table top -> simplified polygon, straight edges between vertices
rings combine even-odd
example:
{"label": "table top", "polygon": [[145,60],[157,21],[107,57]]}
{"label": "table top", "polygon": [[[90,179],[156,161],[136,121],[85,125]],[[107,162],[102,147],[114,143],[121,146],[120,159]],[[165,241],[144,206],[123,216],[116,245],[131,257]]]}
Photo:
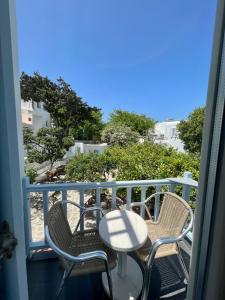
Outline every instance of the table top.
{"label": "table top", "polygon": [[106,245],[111,248],[117,251],[122,252],[127,252],[136,250],[140,248],[146,242],[148,234],[147,226],[144,220],[137,214],[131,211],[125,210],[115,210],[106,214],[101,220],[99,226],[99,233],[101,238]]}

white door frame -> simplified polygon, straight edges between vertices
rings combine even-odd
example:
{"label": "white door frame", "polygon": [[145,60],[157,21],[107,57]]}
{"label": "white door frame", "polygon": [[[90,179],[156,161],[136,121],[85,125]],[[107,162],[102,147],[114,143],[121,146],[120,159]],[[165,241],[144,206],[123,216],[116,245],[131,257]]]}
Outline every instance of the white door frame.
{"label": "white door frame", "polygon": [[28,300],[27,276],[25,248],[24,224],[22,192],[23,160],[23,149],[21,123],[21,101],[19,83],[18,54],[17,49],[16,23],[15,0],[1,0],[0,3],[0,103],[0,195],[0,222],[6,220],[10,225],[11,229],[18,241],[18,243],[11,259],[5,260],[1,276],[4,282],[4,297],[8,300]]}

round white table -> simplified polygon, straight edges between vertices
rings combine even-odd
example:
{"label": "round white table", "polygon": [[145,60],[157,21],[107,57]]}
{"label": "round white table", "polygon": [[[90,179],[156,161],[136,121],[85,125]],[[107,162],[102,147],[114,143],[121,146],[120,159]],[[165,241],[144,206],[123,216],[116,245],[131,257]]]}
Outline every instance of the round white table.
{"label": "round white table", "polygon": [[[133,212],[125,210],[115,210],[106,214],[101,220],[99,226],[99,233],[102,240],[107,246],[117,251],[118,253],[118,265],[111,271],[113,290],[115,300],[126,300],[137,299],[141,291],[143,283],[143,277],[141,269],[134,259],[125,253],[139,249],[147,241],[147,227],[144,220],[140,216]],[[106,273],[102,273],[102,278],[104,289],[109,294],[108,282]]]}

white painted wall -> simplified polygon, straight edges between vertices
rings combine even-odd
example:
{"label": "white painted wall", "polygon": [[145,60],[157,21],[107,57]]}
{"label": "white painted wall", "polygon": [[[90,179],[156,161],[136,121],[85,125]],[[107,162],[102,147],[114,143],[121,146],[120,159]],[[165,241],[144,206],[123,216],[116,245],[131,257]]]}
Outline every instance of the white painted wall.
{"label": "white painted wall", "polygon": [[82,153],[89,153],[91,152],[102,153],[107,146],[107,144],[106,143],[98,144],[86,144],[83,142],[77,142],[73,145],[75,146],[70,147],[69,151],[65,154],[64,159],[67,159],[75,155],[75,154]]}
{"label": "white painted wall", "polygon": [[184,146],[183,142],[179,139],[178,135],[177,126],[178,125],[180,121],[165,121],[163,122],[159,122],[155,124],[155,127],[153,136],[154,142],[160,144],[164,144],[172,147],[181,152],[185,152],[184,150]]}
{"label": "white painted wall", "polygon": [[22,123],[31,127],[34,133],[36,134],[39,129],[43,127],[49,127],[50,125],[50,116],[48,112],[43,108],[43,103],[38,103],[30,101],[26,102],[25,103],[22,99],[21,102]]}

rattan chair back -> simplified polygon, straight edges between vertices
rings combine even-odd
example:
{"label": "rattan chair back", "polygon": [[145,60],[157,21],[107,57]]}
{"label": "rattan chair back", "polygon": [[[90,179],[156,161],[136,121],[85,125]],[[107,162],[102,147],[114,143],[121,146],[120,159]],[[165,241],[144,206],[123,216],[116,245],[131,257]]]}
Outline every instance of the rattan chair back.
{"label": "rattan chair back", "polygon": [[177,236],[181,233],[186,222],[189,214],[189,205],[186,203],[187,202],[177,195],[173,193],[167,192],[166,191],[163,195],[163,200],[159,216],[157,222],[161,229],[166,235],[172,237]]}
{"label": "rattan chair back", "polygon": [[55,244],[61,249],[65,251],[68,251],[71,242],[72,236],[72,234],[68,221],[64,212],[63,205],[61,201],[56,203],[55,203],[48,212],[47,223],[49,230],[50,235]]}

